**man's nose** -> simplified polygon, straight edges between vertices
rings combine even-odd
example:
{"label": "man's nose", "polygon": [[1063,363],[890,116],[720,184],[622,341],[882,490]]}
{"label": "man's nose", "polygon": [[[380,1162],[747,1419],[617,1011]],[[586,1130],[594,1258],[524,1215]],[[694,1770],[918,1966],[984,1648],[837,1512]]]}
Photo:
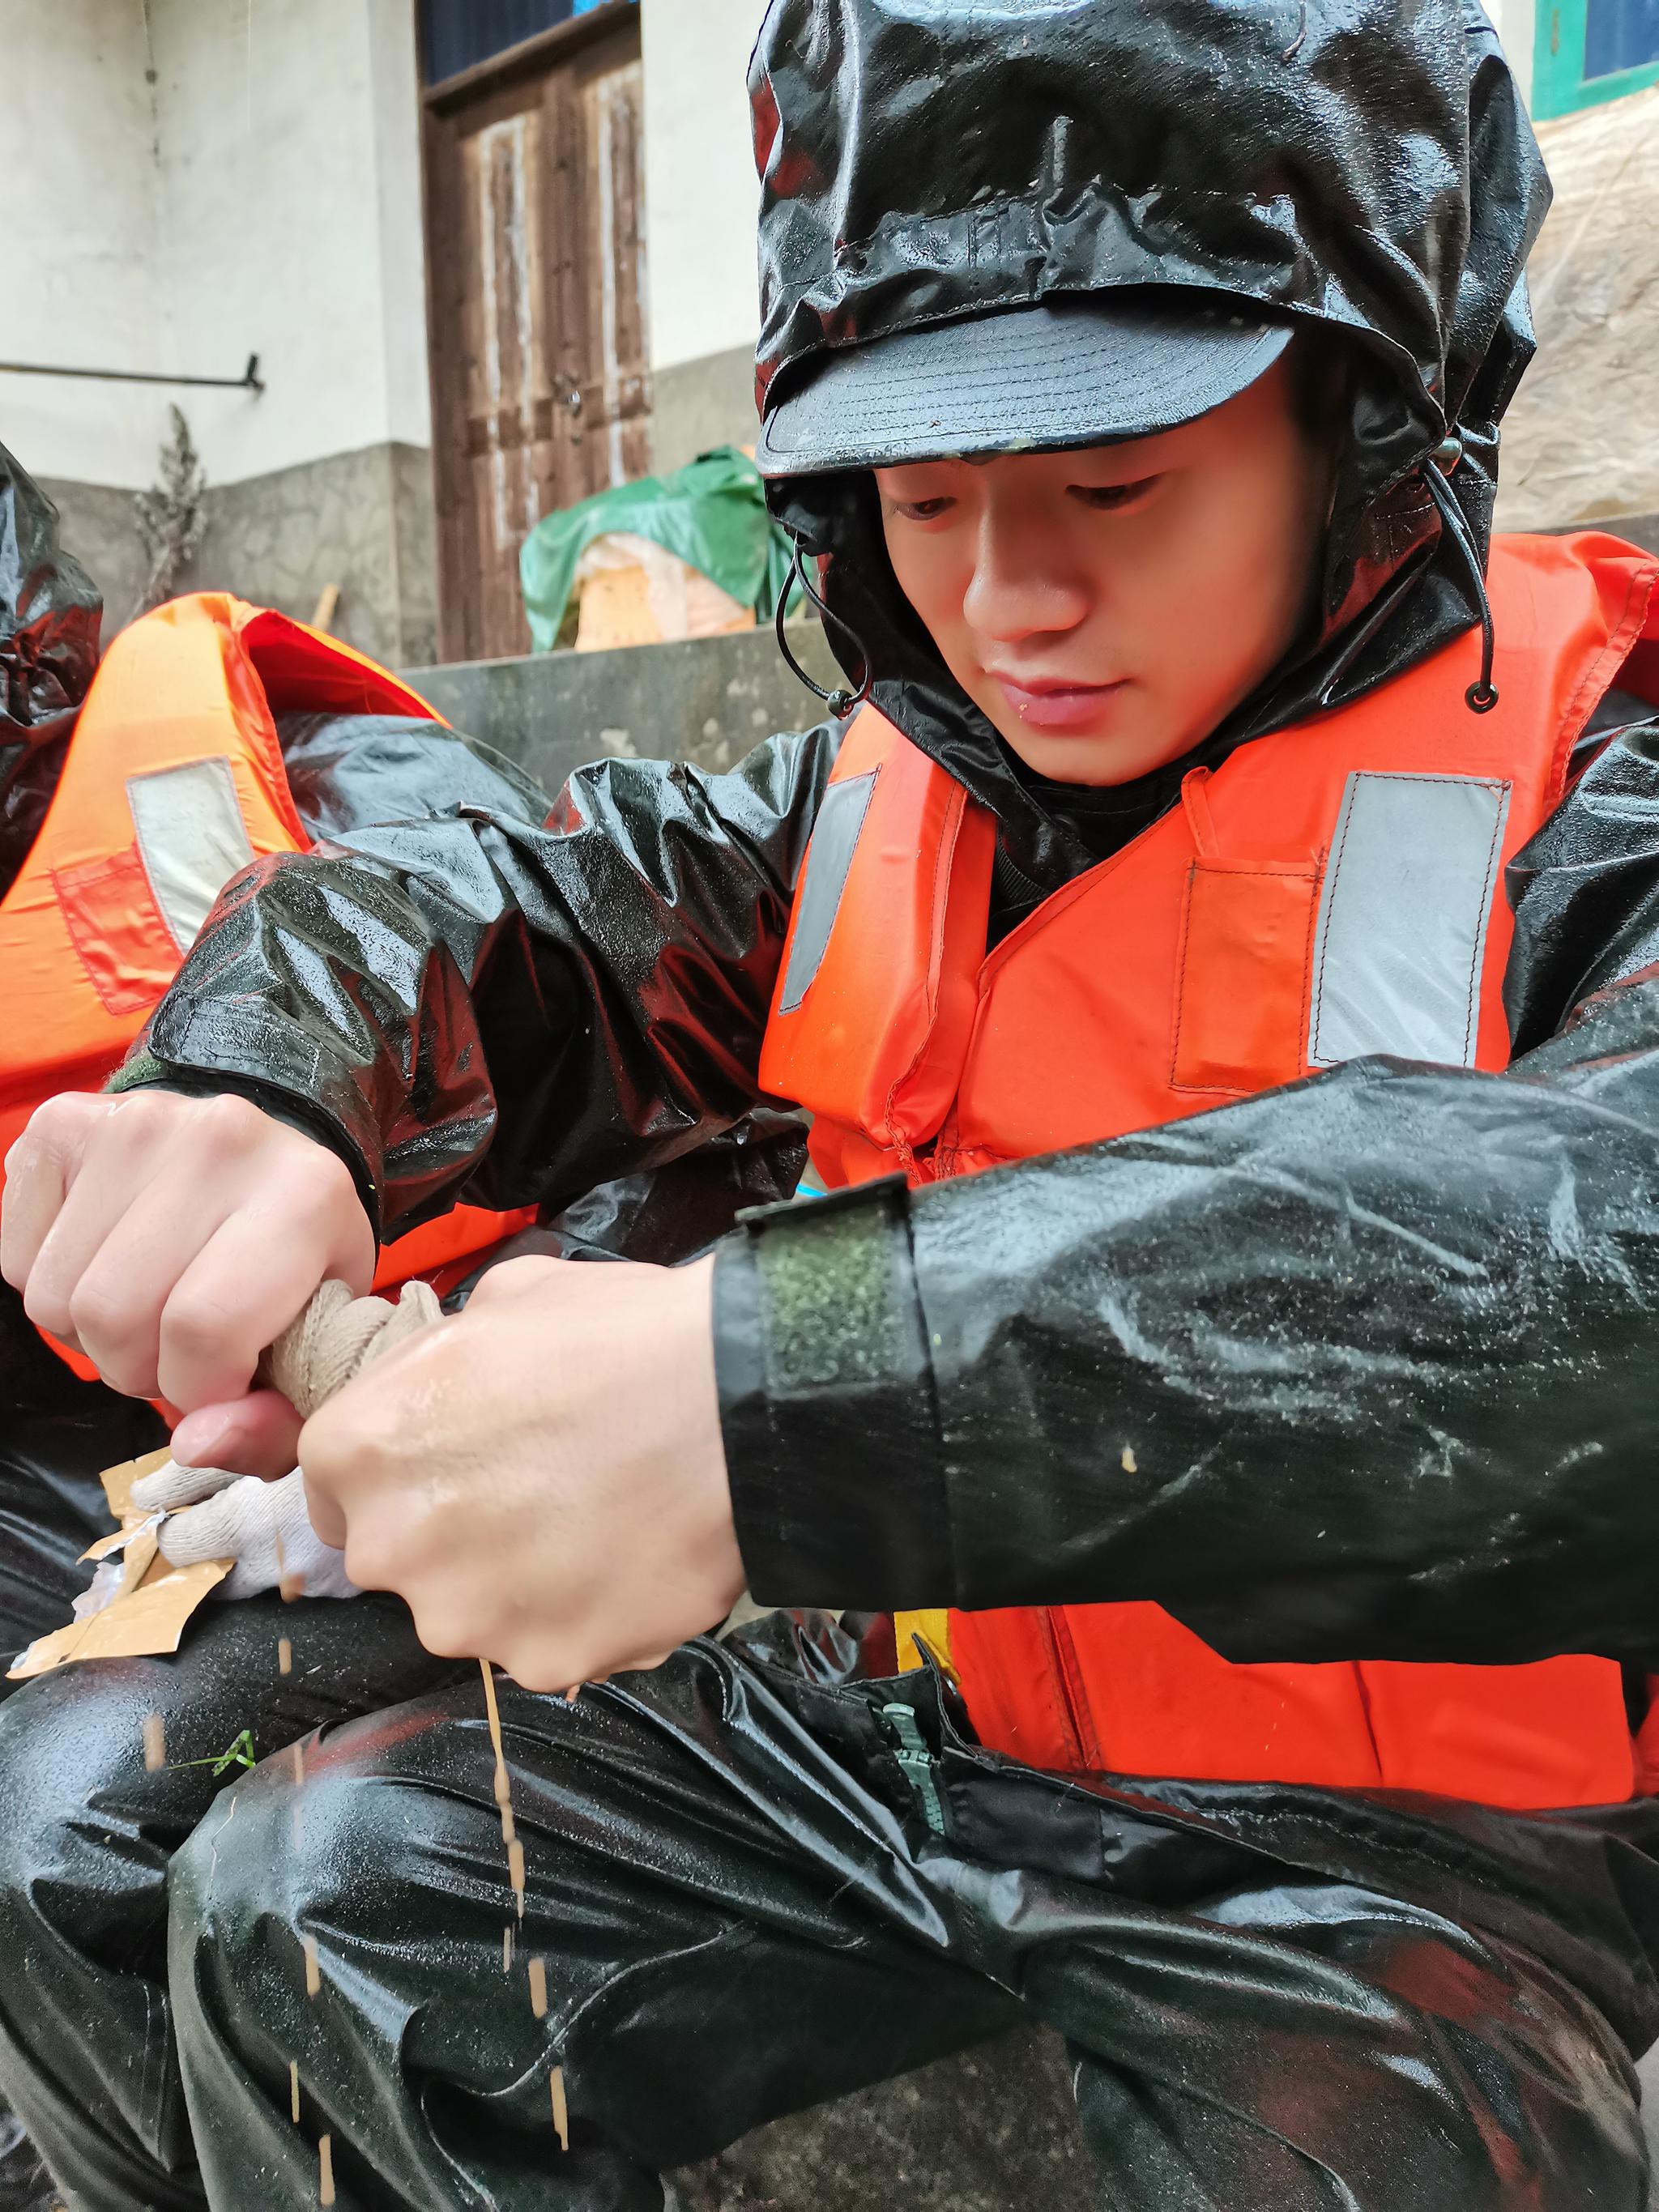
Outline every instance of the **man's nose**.
{"label": "man's nose", "polygon": [[1065,557],[1065,547],[1040,529],[1016,527],[989,516],[980,535],[974,569],[963,599],[963,618],[977,634],[1000,643],[1017,644],[1036,635],[1068,632],[1082,623],[1091,610],[1096,595],[1089,583]]}

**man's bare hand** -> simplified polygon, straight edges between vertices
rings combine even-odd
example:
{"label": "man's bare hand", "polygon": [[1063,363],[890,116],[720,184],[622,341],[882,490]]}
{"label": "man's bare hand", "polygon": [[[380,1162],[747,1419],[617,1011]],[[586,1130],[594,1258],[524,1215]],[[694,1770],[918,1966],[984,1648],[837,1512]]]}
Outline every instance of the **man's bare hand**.
{"label": "man's bare hand", "polygon": [[201,1098],[154,1089],[110,1097],[66,1093],[40,1107],[7,1157],[4,1205],[0,1210],[0,1273],[21,1292],[31,1319],[87,1354],[113,1388],[132,1395],[161,1395],[183,1410],[210,1409],[181,1427],[176,1448],[198,1464],[214,1459],[213,1443],[227,1452],[216,1463],[266,1474],[293,1444],[293,1415],[282,1441],[283,1404],[268,1391],[244,1399],[259,1356],[331,1276],[366,1291],[375,1264],[373,1232],[347,1166],[327,1148],[234,1095]]}
{"label": "man's bare hand", "polygon": [[723,1620],[744,1588],[717,1408],[711,1311],[713,1261],[679,1268],[520,1258],[487,1273],[462,1314],[426,1331],[367,1370],[312,1417],[299,1443],[313,1522],[325,1542],[343,1547],[353,1581],[402,1594],[427,1647],[439,1655],[489,1657],[532,1689],[555,1690],[662,1661],[681,1641]]}

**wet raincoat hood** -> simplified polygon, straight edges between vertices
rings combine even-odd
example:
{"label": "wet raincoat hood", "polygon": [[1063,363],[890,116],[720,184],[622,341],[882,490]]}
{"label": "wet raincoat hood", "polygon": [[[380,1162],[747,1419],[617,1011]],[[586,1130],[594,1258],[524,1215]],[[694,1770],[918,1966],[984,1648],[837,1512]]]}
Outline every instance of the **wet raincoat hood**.
{"label": "wet raincoat hood", "polygon": [[73,720],[97,666],[102,604],[99,592],[80,564],[59,548],[57,509],[3,447],[0,445],[0,776],[13,746],[31,746],[63,733]]}
{"label": "wet raincoat hood", "polygon": [[[750,91],[762,188],[757,399],[765,413],[836,350],[938,322],[1122,287],[1177,287],[1208,302],[1221,294],[1346,337],[1352,368],[1318,628],[1202,749],[1205,757],[1370,688],[1472,625],[1480,611],[1471,565],[1485,559],[1496,486],[1498,421],[1534,349],[1522,268],[1548,204],[1548,185],[1519,93],[1490,23],[1470,0],[774,0],[752,57]],[[823,556],[832,642],[855,685],[869,666],[875,704],[1002,818],[1004,849],[1036,885],[1062,882],[1091,858],[1016,774],[1010,753],[953,681],[893,581],[867,473],[775,477],[771,503],[803,547]],[[1425,476],[1449,428],[1462,441],[1443,520]]]}
{"label": "wet raincoat hood", "polygon": [[101,597],[81,565],[58,549],[57,510],[0,445],[0,894],[3,894],[34,836],[56,781],[63,747],[98,665]]}

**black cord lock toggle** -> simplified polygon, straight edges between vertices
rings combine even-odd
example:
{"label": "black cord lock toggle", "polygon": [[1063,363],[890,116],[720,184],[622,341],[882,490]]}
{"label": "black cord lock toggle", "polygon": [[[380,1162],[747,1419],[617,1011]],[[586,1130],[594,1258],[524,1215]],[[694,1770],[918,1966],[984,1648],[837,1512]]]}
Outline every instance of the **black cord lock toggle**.
{"label": "black cord lock toggle", "polygon": [[[844,720],[869,695],[872,672],[860,641],[842,619],[830,610],[807,576],[803,549],[798,541],[794,545],[790,574],[778,599],[774,628],[779,649],[789,667],[801,683],[825,703],[832,718]],[[785,617],[792,590],[796,581],[817,610],[825,625],[832,625],[856,647],[864,671],[857,693],[841,688],[827,690],[797,661],[785,635]]]}

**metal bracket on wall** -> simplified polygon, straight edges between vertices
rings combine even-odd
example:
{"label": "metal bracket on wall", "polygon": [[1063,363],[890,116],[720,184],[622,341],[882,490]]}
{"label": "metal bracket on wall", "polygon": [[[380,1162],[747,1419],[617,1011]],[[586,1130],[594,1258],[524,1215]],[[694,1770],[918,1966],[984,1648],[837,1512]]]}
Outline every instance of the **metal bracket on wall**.
{"label": "metal bracket on wall", "polygon": [[244,373],[239,378],[217,377],[47,365],[0,360],[0,373],[236,389],[246,389],[259,394],[266,387],[258,374],[259,356],[250,353]]}

